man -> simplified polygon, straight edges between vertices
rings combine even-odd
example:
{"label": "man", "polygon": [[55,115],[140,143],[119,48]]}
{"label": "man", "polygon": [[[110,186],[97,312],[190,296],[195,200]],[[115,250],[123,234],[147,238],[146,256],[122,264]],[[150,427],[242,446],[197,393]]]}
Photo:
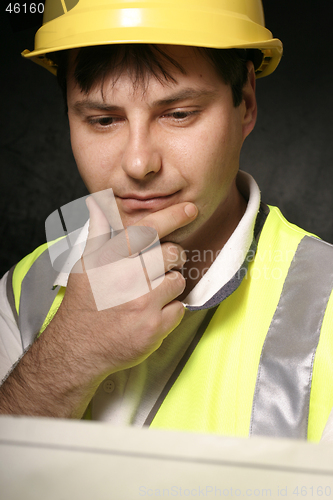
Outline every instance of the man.
{"label": "man", "polygon": [[[65,11],[54,1],[46,2],[44,24],[36,39],[36,50],[28,56],[52,69],[58,63],[58,76],[66,96],[73,152],[81,175],[91,194],[112,189],[126,235],[132,259],[148,247],[147,256],[151,255],[151,233],[137,229],[142,226],[154,228],[160,238],[166,275],[160,284],[160,269],[151,274],[152,291],[117,306],[99,309],[91,278],[93,269],[103,296],[120,286],[108,265],[120,261],[124,289],[130,289],[135,279],[124,263],[128,255],[119,250],[119,238],[110,238],[110,220],[92,196],[87,202],[90,213],[89,234],[83,257],[67,279],[64,272],[53,274],[45,246],[26,258],[3,281],[7,296],[3,301],[2,344],[3,376],[38,334],[38,338],[1,385],[1,412],[5,413],[80,418],[84,415],[118,424],[151,425],[158,427],[237,435],[274,435],[319,440],[333,403],[330,379],[332,309],[329,304],[332,285],[331,248],[286,222],[277,209],[260,204],[258,185],[248,175],[238,172],[241,147],[256,121],[255,74],[263,76],[274,70],[281,55],[281,45],[263,26],[261,2],[220,2],[220,6],[204,4],[139,2],[134,10],[109,1],[99,5],[88,0],[67,3]],[[51,58],[38,60],[39,55],[49,53]]]}

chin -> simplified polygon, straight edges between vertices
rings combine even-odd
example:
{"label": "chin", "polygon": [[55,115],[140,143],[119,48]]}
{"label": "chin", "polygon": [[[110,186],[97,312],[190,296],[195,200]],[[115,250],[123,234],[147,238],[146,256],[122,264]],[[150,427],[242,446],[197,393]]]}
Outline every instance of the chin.
{"label": "chin", "polygon": [[192,222],[187,226],[185,226],[176,230],[172,232],[168,235],[161,239],[161,242],[169,242],[176,243],[180,245],[185,247],[187,246],[186,242],[194,235],[195,229]]}

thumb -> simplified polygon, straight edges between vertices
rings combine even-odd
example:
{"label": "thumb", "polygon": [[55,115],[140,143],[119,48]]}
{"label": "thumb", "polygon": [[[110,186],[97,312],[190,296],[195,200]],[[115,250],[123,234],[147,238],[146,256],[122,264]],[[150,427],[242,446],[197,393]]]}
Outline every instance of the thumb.
{"label": "thumb", "polygon": [[89,225],[89,230],[88,237],[84,253],[84,257],[92,253],[101,247],[105,243],[110,239],[111,231],[109,223],[106,217],[101,209],[97,203],[91,195],[86,200],[86,204],[88,208],[90,216]]}

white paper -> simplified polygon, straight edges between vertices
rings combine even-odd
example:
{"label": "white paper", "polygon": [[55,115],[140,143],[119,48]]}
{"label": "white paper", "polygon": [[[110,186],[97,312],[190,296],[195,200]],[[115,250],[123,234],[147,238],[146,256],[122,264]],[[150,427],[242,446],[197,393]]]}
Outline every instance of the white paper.
{"label": "white paper", "polygon": [[275,499],[333,498],[333,446],[326,444],[314,444],[298,441],[262,438],[243,439],[127,427],[114,427],[104,423],[37,418],[1,416],[0,421],[0,500],[131,500],[149,498],[267,498]]}

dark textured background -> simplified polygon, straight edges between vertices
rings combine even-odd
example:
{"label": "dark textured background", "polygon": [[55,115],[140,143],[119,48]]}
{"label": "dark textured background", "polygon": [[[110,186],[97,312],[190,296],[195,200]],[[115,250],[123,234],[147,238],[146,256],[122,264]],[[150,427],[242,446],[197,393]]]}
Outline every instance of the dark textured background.
{"label": "dark textured background", "polygon": [[[256,128],[244,145],[240,167],[254,175],[259,184],[264,202],[278,205],[289,220],[333,243],[333,128],[332,124],[333,106],[332,24],[333,18],[333,3],[329,0],[264,0],[267,27],[284,42],[284,56],[276,72],[271,76],[258,81],[259,116]],[[0,274],[4,272],[21,258],[45,240],[44,223],[47,216],[59,206],[87,193],[78,175],[70,149],[69,134],[60,94],[54,77],[43,69],[21,58],[20,53],[25,48],[33,49],[34,29],[14,32],[4,12],[7,1],[1,0],[2,9],[0,21],[1,51],[1,126],[0,161],[1,171],[0,224],[1,249]]]}

